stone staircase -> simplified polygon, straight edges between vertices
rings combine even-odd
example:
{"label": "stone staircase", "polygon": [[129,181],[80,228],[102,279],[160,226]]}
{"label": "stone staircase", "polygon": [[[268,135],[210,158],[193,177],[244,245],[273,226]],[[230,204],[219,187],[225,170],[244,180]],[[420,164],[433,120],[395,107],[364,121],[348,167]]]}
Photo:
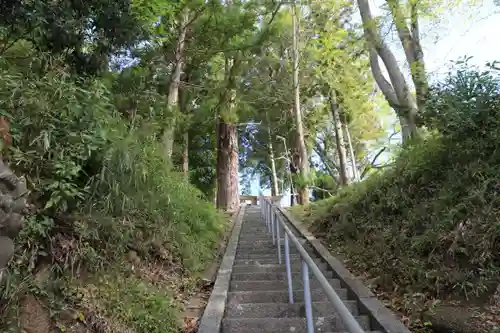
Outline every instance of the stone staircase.
{"label": "stone staircase", "polygon": [[[244,217],[234,264],[232,274],[226,307],[226,311],[222,326],[222,333],[275,333],[306,332],[304,297],[302,286],[300,257],[295,248],[291,247],[291,258],[294,289],[294,304],[289,304],[286,272],[284,262],[279,266],[276,247],[272,243],[272,238],[269,234],[261,216],[260,209],[256,207],[248,207]],[[344,327],[340,319],[332,311],[332,307],[320,285],[311,275],[310,285],[313,304],[313,313],[316,332],[344,332]],[[313,257],[339,295],[345,300],[345,304],[357,318],[359,323],[366,331],[370,331],[370,325],[368,316],[360,316],[358,312],[357,301],[348,299],[346,289],[341,289],[340,280],[331,278],[332,274],[321,260]]]}
{"label": "stone staircase", "polygon": [[[213,319],[202,318],[199,333],[301,333],[307,332],[303,285],[301,275],[301,261],[297,250],[290,246],[294,304],[289,303],[285,261],[280,265],[278,261],[277,249],[273,242],[261,215],[260,207],[248,206],[245,210],[239,229],[232,232],[240,234],[233,239],[233,245],[229,244],[223,264],[231,267],[226,277],[226,285],[216,283],[213,294],[205,312],[210,312],[205,316]],[[405,333],[410,331],[393,331],[381,330],[379,325],[374,324],[373,318],[364,311],[358,300],[346,289],[342,288],[341,280],[333,278],[334,274],[320,257],[316,256],[310,245],[307,245],[305,241],[301,241],[305,249],[313,259],[363,329],[368,333]],[[310,272],[310,285],[314,328],[314,332],[329,333],[338,332],[349,333],[336,313],[319,283]],[[221,266],[219,273],[228,267]],[[224,302],[220,301],[225,297]],[[296,230],[291,231],[296,234]]]}

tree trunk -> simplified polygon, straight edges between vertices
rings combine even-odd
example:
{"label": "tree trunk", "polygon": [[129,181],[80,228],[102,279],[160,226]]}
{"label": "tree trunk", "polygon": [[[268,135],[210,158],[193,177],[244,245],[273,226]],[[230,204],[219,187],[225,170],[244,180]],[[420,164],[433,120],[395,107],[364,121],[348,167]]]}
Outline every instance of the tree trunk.
{"label": "tree trunk", "polygon": [[189,135],[188,131],[186,131],[183,136],[184,137],[183,158],[182,168],[183,172],[185,178],[189,180]]}
{"label": "tree trunk", "polygon": [[293,150],[291,158],[291,167],[290,171],[293,176],[292,179],[294,180],[293,187],[295,191],[295,204],[302,204],[301,190],[300,185],[297,180],[300,178],[300,166],[301,160],[299,150],[300,142],[299,136],[295,135],[294,138],[294,143]]}
{"label": "tree trunk", "polygon": [[[293,165],[293,156],[290,156],[290,151],[287,146],[285,141],[284,140],[286,160],[287,164],[284,164],[283,171],[283,180],[288,176],[289,185],[290,193],[290,200],[291,205],[293,205],[295,193],[293,183],[293,174],[296,170]],[[282,187],[283,185],[282,193],[285,193],[284,188],[284,181]]]}
{"label": "tree trunk", "polygon": [[268,136],[268,144],[269,156],[271,167],[272,176],[271,179],[271,188],[272,192],[274,192],[273,196],[275,196],[279,193],[278,184],[278,179],[277,175],[275,159],[272,141],[271,129],[270,125],[271,126],[268,114],[266,111],[267,128]]}
{"label": "tree trunk", "polygon": [[234,211],[238,209],[239,205],[239,156],[238,137],[237,132],[236,125],[231,125],[235,128],[231,133],[231,143],[230,166],[230,187],[229,192],[231,196],[230,206],[229,206],[228,210]]}
{"label": "tree trunk", "polygon": [[330,159],[327,152],[326,151],[320,144],[316,142],[315,147],[315,151],[319,157],[322,163],[326,169],[329,175],[334,179],[336,179],[337,175],[337,169],[338,169]]}
{"label": "tree trunk", "polygon": [[[413,138],[418,136],[418,130],[416,124],[417,104],[412,94],[394,55],[387,45],[381,38],[377,27],[373,19],[369,5],[368,0],[357,0],[358,5],[363,24],[365,37],[367,41],[370,55],[370,64],[374,78],[389,104],[396,112],[400,120],[404,143]],[[389,74],[390,82],[386,80],[382,73],[378,58],[381,58]]]}
{"label": "tree trunk", "polygon": [[[182,125],[184,125],[182,129],[184,131],[183,138],[182,168],[182,171],[186,179],[189,180],[189,133],[190,125],[188,120]],[[184,88],[179,89],[179,107],[182,114],[188,115],[189,113],[188,102],[190,95],[188,91]],[[189,69],[186,69],[181,80],[186,84],[189,80]]]}
{"label": "tree trunk", "polygon": [[236,106],[236,77],[241,61],[241,54],[239,51],[232,59],[226,56],[225,63],[225,76],[226,88],[220,95],[219,105],[223,107],[227,106],[227,112],[223,114],[217,109],[218,126],[217,127],[217,177],[218,181],[217,192],[217,208],[230,211],[239,208],[239,195],[238,158],[239,154],[237,132],[236,124],[231,123],[226,119],[233,119]]}
{"label": "tree trunk", "polygon": [[335,92],[332,90],[330,94],[330,104],[334,125],[337,149],[338,153],[339,163],[340,185],[345,186],[349,184],[349,179],[347,175],[347,159],[344,139],[341,118],[340,119],[339,107],[337,104]]}
{"label": "tree trunk", "polygon": [[170,164],[173,150],[175,127],[175,115],[178,104],[181,73],[183,64],[185,40],[188,27],[189,16],[189,12],[187,8],[182,10],[180,22],[179,35],[174,53],[174,66],[172,71],[167,100],[167,106],[169,113],[173,115],[163,133],[164,154],[166,159]]}
{"label": "tree trunk", "polygon": [[223,119],[219,117],[218,124],[218,129],[217,133],[218,137],[217,166],[217,177],[218,181],[217,188],[217,208],[229,211],[237,209],[239,202],[238,175],[238,146],[236,125],[226,123]]}
{"label": "tree trunk", "polygon": [[298,166],[301,178],[300,181],[302,183],[299,189],[299,203],[304,205],[309,203],[309,193],[307,185],[309,174],[309,162],[305,143],[300,104],[299,68],[298,32],[297,13],[295,2],[292,5],[293,14],[292,12],[293,30],[293,78],[294,100],[294,105],[296,128],[298,154],[299,154]]}
{"label": "tree trunk", "polygon": [[[213,195],[212,200],[213,206],[216,207],[217,207],[217,203],[218,185],[218,174],[217,172],[216,176],[213,181],[214,181],[212,195]],[[218,135],[217,131],[216,134],[217,135]]]}
{"label": "tree trunk", "polygon": [[350,133],[347,123],[346,123],[342,125],[344,125],[346,136],[347,141],[350,155],[352,170],[353,168],[353,179],[357,182],[361,181],[360,180],[359,172],[358,172],[356,160]]}
{"label": "tree trunk", "polygon": [[[271,196],[273,197],[277,196],[277,192],[275,187],[273,186],[271,186]],[[271,176],[270,175],[269,180],[271,183],[272,185],[273,181],[273,177]]]}
{"label": "tree trunk", "polygon": [[276,166],[275,161],[273,149],[271,144],[270,151],[271,166],[272,176],[272,188],[274,191],[275,195],[279,195],[278,179],[276,170]]}
{"label": "tree trunk", "polygon": [[410,23],[410,27],[408,27],[407,20],[402,10],[401,5],[398,0],[386,0],[389,6],[393,20],[395,24],[398,35],[404,50],[406,59],[409,65],[410,71],[415,88],[416,96],[416,100],[419,112],[424,112],[429,86],[426,75],[423,49],[421,45],[419,28],[417,3],[410,3],[410,15],[409,19]]}
{"label": "tree trunk", "polygon": [[292,202],[296,204],[300,204],[300,197],[298,187],[295,181],[299,174],[299,169],[298,167],[300,158],[297,147],[298,145],[297,140],[298,142],[298,138],[295,134],[294,138],[293,147],[291,148],[289,162],[290,186],[291,191],[291,195],[293,199]]}

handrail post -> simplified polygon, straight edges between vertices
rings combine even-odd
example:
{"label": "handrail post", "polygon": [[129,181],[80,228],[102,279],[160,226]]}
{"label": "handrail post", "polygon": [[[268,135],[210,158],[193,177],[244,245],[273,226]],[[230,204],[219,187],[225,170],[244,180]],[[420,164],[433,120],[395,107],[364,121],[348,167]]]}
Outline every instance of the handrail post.
{"label": "handrail post", "polygon": [[[268,233],[271,234],[272,230],[271,231],[272,225],[272,223],[270,217],[267,221]],[[266,200],[266,205],[268,204]]]}
{"label": "handrail post", "polygon": [[265,202],[264,201],[261,196],[261,199],[260,199],[262,203],[262,214],[264,218],[264,222],[266,227],[268,226],[268,220],[266,214]]}
{"label": "handrail post", "polygon": [[277,212],[273,212],[274,218],[276,222],[276,234],[277,242],[278,260],[278,264],[280,265],[282,264],[281,253],[281,242],[280,237],[281,239],[280,232],[280,224],[278,220],[279,216],[275,213]]}
{"label": "handrail post", "polygon": [[267,202],[268,201],[263,200],[265,201],[266,209],[266,219],[270,225],[271,222],[270,217],[270,208]]}
{"label": "handrail post", "polygon": [[275,236],[276,236],[275,225],[277,225],[277,221],[275,219],[273,214],[271,214],[272,231],[273,246],[274,245],[276,245],[276,241]]}
{"label": "handrail post", "polygon": [[262,204],[261,211],[262,215],[264,219],[264,222],[267,223],[267,221],[265,209],[265,204],[264,199],[263,201],[261,197],[261,206]]}
{"label": "handrail post", "polygon": [[267,201],[266,202],[266,203],[268,211],[268,219],[270,231],[271,234],[272,232],[273,221],[272,217],[271,212],[271,207]]}
{"label": "handrail post", "polygon": [[306,313],[307,331],[309,333],[314,333],[314,328],[313,323],[312,312],[311,295],[310,291],[309,270],[308,265],[305,260],[301,260],[302,272],[303,283],[304,293],[305,309]]}
{"label": "handrail post", "polygon": [[265,203],[262,197],[260,198],[261,204],[261,209],[262,217],[263,215],[265,219]]}
{"label": "handrail post", "polygon": [[269,215],[269,209],[266,201],[264,200],[263,199],[264,203],[264,208],[265,212],[266,220],[270,220],[268,219]]}
{"label": "handrail post", "polygon": [[269,234],[270,232],[270,222],[267,218],[266,223],[266,227]]}
{"label": "handrail post", "polygon": [[293,290],[292,279],[291,268],[290,255],[290,251],[288,235],[286,231],[284,231],[285,241],[285,261],[287,277],[288,285],[289,303],[292,304],[294,303],[293,296]]}

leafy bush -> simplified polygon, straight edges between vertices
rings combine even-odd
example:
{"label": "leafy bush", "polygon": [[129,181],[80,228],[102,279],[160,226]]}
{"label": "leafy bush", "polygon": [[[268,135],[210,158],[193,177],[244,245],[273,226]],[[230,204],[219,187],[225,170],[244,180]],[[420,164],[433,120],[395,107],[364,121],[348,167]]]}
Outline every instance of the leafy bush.
{"label": "leafy bush", "polygon": [[[148,244],[152,246],[165,246],[175,259],[181,259],[185,268],[197,269],[212,255],[211,251],[222,229],[221,217],[211,204],[203,199],[203,194],[187,182],[181,175],[168,170],[161,154],[161,147],[151,139],[138,141],[136,137],[128,135],[125,130],[121,131],[116,128],[113,131],[115,136],[111,141],[115,143],[104,153],[102,168],[99,174],[94,177],[93,182],[90,209],[104,216],[127,217],[126,228],[119,233],[114,232],[109,235],[129,235],[131,240],[135,239],[137,244],[128,246],[141,251],[148,251]],[[115,244],[107,241],[108,244]]]}
{"label": "leafy bush", "polygon": [[315,176],[313,180],[313,184],[314,186],[312,192],[315,201],[324,199],[329,197],[333,195],[338,189],[338,185],[332,177],[328,174],[322,171],[317,171]]}
{"label": "leafy bush", "polygon": [[457,68],[455,73],[449,76],[442,82],[435,85],[431,91],[427,109],[423,117],[426,125],[439,131],[443,136],[458,138],[470,137],[477,138],[486,137],[492,139],[497,138],[498,121],[500,117],[500,78],[497,73],[491,70],[480,70],[476,67],[469,65],[467,61],[457,62]]}

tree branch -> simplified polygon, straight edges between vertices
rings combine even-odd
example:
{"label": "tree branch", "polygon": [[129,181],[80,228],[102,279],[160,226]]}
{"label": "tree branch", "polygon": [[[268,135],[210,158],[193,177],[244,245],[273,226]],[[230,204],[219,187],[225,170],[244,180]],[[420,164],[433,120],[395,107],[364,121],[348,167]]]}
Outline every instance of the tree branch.
{"label": "tree branch", "polygon": [[374,47],[369,45],[370,49],[369,52],[371,69],[372,69],[373,76],[376,82],[384,96],[390,105],[393,109],[398,110],[399,108],[399,102],[397,96],[393,87],[389,81],[385,78],[381,70],[379,61],[379,57]]}

